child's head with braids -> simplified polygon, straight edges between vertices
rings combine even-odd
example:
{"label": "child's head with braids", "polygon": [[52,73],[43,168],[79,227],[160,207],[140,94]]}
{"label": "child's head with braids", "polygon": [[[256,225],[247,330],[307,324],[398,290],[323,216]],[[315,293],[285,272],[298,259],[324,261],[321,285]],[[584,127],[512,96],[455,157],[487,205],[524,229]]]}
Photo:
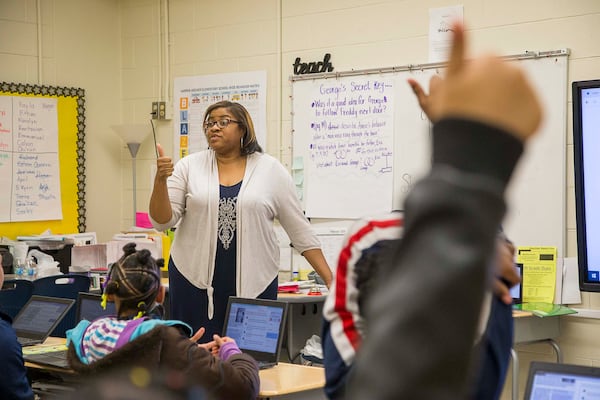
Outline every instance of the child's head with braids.
{"label": "child's head with braids", "polygon": [[129,243],[123,247],[124,255],[111,267],[103,295],[103,305],[108,300],[114,301],[120,318],[141,317],[149,313],[154,307],[156,302],[161,303],[164,299],[164,288],[161,284],[160,271],[149,250],[145,249],[136,251],[136,243]]}

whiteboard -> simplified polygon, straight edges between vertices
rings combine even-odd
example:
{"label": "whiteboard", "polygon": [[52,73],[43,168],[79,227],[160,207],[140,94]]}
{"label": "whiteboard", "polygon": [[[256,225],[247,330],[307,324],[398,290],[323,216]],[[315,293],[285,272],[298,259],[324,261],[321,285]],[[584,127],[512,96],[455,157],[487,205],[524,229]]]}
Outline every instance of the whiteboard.
{"label": "whiteboard", "polygon": [[[406,81],[411,76],[427,88],[431,75],[442,72],[443,64],[427,64],[419,66],[396,67],[341,73],[316,74],[312,76],[292,77],[292,95],[293,173],[297,191],[309,218],[317,225],[335,225],[342,221],[403,208],[404,199],[417,180],[425,175],[430,165],[430,123],[420,109],[417,101]],[[567,50],[556,50],[505,57],[511,62],[517,63],[523,68],[540,95],[544,108],[544,119],[538,135],[528,143],[525,153],[517,166],[513,180],[507,191],[508,210],[503,226],[508,236],[516,245],[557,246],[558,256],[562,258],[565,240],[567,92]],[[331,111],[317,113],[315,104],[357,101],[358,94],[348,88],[367,87],[371,90],[367,95],[378,96],[374,88],[382,82],[389,86],[388,98],[393,105],[385,110],[389,115],[383,115],[387,128],[392,127],[392,142],[385,158],[391,160],[389,172],[365,173],[358,171],[349,172],[347,164],[336,171],[336,152],[323,153],[323,149],[347,148],[349,143],[338,126],[352,124],[352,115],[348,111],[341,117]],[[367,121],[363,126],[382,118],[371,110],[360,117],[356,116],[356,121]],[[364,148],[353,154],[358,169],[361,165]],[[335,145],[321,139],[329,134],[338,134]],[[390,189],[382,188],[378,181],[384,176],[392,184]],[[366,137],[372,129],[365,128],[362,133]],[[385,136],[388,132],[384,129],[375,134]],[[369,147],[368,143],[359,143],[358,147]],[[326,172],[321,169],[322,165],[327,165]],[[338,128],[328,131],[330,125]],[[341,96],[341,88],[347,88]]]}

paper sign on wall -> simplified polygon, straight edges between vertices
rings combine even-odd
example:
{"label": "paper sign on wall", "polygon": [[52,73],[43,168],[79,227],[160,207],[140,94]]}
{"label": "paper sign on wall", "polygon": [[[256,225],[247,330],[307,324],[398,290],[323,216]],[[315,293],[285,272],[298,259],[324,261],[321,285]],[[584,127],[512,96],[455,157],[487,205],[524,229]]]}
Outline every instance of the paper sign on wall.
{"label": "paper sign on wall", "polygon": [[556,280],[557,256],[557,247],[553,246],[534,247],[520,246],[517,252],[517,262],[523,265],[523,303],[534,302],[553,303],[554,299]]}

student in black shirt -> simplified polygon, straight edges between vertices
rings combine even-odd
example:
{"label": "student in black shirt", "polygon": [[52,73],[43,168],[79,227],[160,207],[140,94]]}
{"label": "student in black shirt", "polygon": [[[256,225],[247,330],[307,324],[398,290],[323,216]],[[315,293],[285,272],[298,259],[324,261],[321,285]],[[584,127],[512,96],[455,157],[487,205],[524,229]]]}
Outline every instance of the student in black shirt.
{"label": "student in black shirt", "polygon": [[[0,381],[0,399],[13,400],[29,400],[35,398],[27,377],[27,371],[23,361],[22,349],[15,332],[11,325],[12,319],[1,311],[2,305],[0,303],[0,369],[3,375]],[[2,268],[0,268],[0,289],[4,282],[4,273]],[[3,256],[0,253],[0,265]]]}

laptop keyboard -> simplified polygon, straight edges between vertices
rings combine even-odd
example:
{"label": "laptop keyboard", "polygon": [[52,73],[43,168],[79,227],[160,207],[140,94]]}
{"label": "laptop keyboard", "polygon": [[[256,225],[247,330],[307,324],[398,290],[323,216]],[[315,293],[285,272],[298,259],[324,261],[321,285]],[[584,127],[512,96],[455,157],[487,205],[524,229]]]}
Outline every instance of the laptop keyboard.
{"label": "laptop keyboard", "polygon": [[67,355],[67,350],[61,350],[59,351],[55,351],[47,353],[41,353],[43,354],[50,357],[57,358],[62,358],[66,359]]}
{"label": "laptop keyboard", "polygon": [[59,368],[67,368],[69,367],[67,359],[67,350],[61,350],[45,353],[24,355],[25,361],[46,365],[48,365]]}
{"label": "laptop keyboard", "polygon": [[33,345],[41,343],[40,342],[40,340],[36,339],[19,337],[17,339],[19,343],[23,346],[29,346]]}

